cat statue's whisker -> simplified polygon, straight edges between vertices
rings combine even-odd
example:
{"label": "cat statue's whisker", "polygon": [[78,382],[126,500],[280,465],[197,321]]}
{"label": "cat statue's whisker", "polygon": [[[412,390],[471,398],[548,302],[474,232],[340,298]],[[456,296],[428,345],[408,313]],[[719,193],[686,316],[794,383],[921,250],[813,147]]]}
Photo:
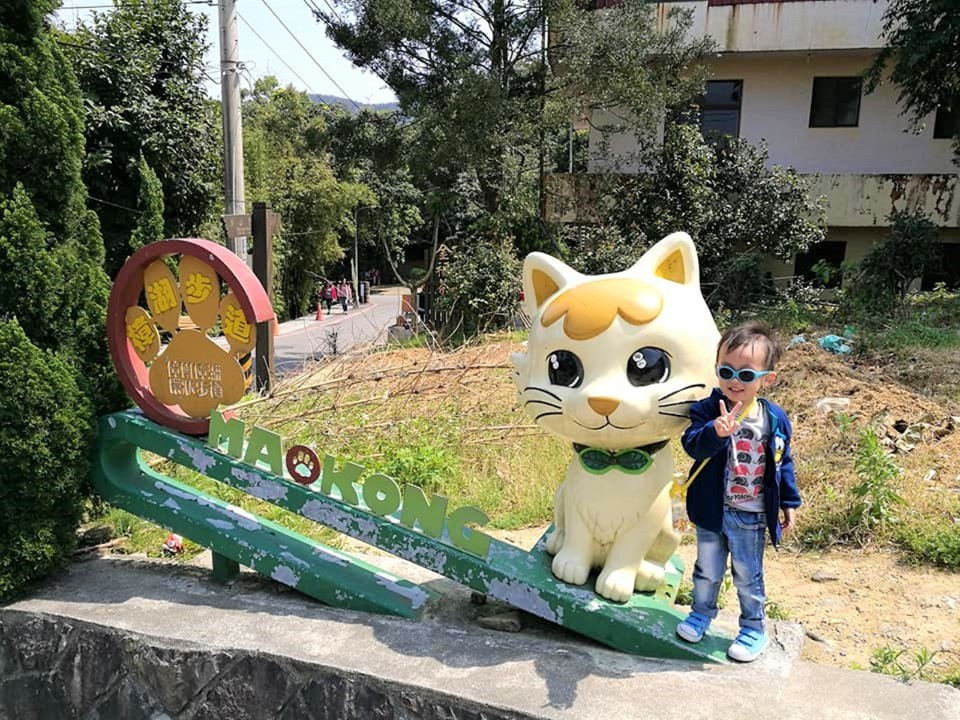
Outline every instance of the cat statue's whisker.
{"label": "cat statue's whisker", "polygon": [[695,388],[704,389],[706,388],[706,384],[702,383],[695,383],[683,387],[669,393],[659,398],[657,402],[662,401],[675,395],[686,390]]}
{"label": "cat statue's whisker", "polygon": [[539,387],[532,386],[528,386],[523,389],[523,392],[527,392],[529,390],[533,390],[537,391],[542,392],[554,398],[558,401],[562,401],[562,399],[557,395],[549,391]]}
{"label": "cat statue's whisker", "polygon": [[658,414],[663,415],[671,416],[680,418],[689,419],[689,414],[681,414],[659,411]]}
{"label": "cat statue's whisker", "polygon": [[561,412],[545,412],[547,413],[542,413],[534,417],[534,422],[538,421],[542,418],[547,416],[562,415],[564,414]]}
{"label": "cat statue's whisker", "polygon": [[560,409],[561,405],[542,400],[528,400],[524,402],[524,406],[531,404],[542,404],[556,409]]}
{"label": "cat statue's whisker", "polygon": [[671,403],[662,403],[657,406],[661,408],[664,407],[668,407],[680,405],[685,405],[692,404],[698,402],[698,400],[692,399],[690,400],[679,401]]}

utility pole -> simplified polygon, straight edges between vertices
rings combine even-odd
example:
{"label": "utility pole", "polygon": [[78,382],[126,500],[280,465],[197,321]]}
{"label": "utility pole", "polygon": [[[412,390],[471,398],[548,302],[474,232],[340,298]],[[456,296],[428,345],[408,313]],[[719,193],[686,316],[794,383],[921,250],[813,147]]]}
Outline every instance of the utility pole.
{"label": "utility pole", "polygon": [[[220,70],[223,126],[225,214],[229,216],[246,212],[245,201],[242,127],[240,108],[240,93],[239,54],[235,0],[219,0],[219,25],[221,66]],[[242,236],[228,239],[228,248],[247,262],[247,238]]]}
{"label": "utility pole", "polygon": [[[273,213],[269,202],[254,202],[251,223],[254,246],[253,260],[255,273],[273,303],[273,265],[272,238],[279,231],[280,216]],[[255,368],[257,390],[262,393],[271,391],[274,381],[275,354],[274,349],[273,321],[257,323],[256,357]]]}

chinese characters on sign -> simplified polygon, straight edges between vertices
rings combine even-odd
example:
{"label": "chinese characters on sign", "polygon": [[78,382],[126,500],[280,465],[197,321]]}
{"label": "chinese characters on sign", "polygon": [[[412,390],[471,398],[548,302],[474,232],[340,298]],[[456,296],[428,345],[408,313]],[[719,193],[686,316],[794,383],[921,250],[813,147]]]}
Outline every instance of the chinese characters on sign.
{"label": "chinese characters on sign", "polygon": [[168,365],[168,374],[169,391],[171,395],[182,397],[187,396],[202,398],[214,398],[222,401],[223,396],[222,373],[220,365],[208,363],[173,360]]}

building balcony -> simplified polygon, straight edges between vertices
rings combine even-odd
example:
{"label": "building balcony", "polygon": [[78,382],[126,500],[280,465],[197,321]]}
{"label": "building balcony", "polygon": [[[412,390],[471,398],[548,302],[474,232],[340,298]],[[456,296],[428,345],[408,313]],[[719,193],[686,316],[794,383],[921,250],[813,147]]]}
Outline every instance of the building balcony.
{"label": "building balcony", "polygon": [[[667,26],[669,10],[673,7],[692,9],[694,13],[691,33],[696,36],[710,35],[717,40],[720,53],[838,51],[876,49],[883,47],[879,37],[882,26],[882,17],[889,0],[823,0],[815,2],[800,0],[783,0],[776,2],[761,0],[696,0],[687,2],[657,3],[656,17],[661,27]],[[594,0],[594,8],[601,10],[619,5],[621,0]]]}
{"label": "building balcony", "polygon": [[[826,174],[805,176],[811,180],[811,195],[827,197],[827,223],[829,227],[876,228],[889,226],[887,219],[892,210],[921,210],[941,228],[960,228],[960,174]],[[615,192],[618,175],[601,173],[583,174],[548,174],[545,180],[546,186],[545,220],[553,222],[572,223],[596,223],[599,218],[598,212]]]}

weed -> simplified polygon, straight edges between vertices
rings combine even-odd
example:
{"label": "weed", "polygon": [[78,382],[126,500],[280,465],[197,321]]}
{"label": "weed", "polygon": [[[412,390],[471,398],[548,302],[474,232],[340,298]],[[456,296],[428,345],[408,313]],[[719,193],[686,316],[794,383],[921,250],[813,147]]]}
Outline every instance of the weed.
{"label": "weed", "polygon": [[692,583],[683,580],[679,586],[675,600],[675,604],[679,605],[688,606],[692,605],[692,598],[693,588]]}
{"label": "weed", "polygon": [[949,524],[929,522],[907,526],[897,532],[897,542],[907,553],[911,559],[953,569],[960,568],[960,526],[948,518]]}
{"label": "weed", "polygon": [[913,680],[930,680],[930,667],[937,653],[929,651],[926,647],[922,647],[914,653],[911,663],[907,664],[903,659],[907,650],[888,645],[877,649],[872,652],[870,660],[870,668],[871,672],[894,676],[904,682],[909,682]]}
{"label": "weed", "polygon": [[892,511],[895,505],[904,503],[903,499],[896,491],[893,485],[903,472],[890,455],[881,445],[875,431],[871,428],[865,428],[860,434],[860,446],[856,452],[854,469],[861,481],[851,489],[854,499],[851,518],[854,525],[869,530],[897,521]]}
{"label": "weed", "polygon": [[768,598],[765,604],[765,613],[768,618],[775,620],[791,620],[792,618],[789,612],[775,601]]}

